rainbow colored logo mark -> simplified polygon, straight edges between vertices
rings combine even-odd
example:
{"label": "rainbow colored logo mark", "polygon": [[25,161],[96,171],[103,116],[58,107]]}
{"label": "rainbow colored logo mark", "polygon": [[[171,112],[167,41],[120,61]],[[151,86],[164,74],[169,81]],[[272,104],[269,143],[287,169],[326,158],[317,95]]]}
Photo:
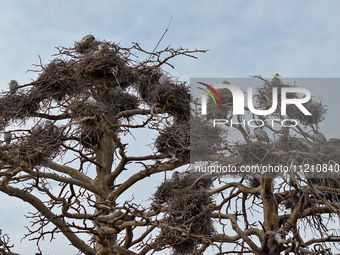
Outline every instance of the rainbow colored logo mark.
{"label": "rainbow colored logo mark", "polygon": [[223,105],[220,97],[216,90],[211,86],[205,83],[200,82],[196,82],[203,85],[207,87],[207,89],[202,88],[198,87],[197,88],[202,90],[206,92],[213,100],[215,104],[216,105],[217,105],[216,101],[213,95],[210,91],[212,91],[217,97],[218,98],[221,105],[221,106]]}

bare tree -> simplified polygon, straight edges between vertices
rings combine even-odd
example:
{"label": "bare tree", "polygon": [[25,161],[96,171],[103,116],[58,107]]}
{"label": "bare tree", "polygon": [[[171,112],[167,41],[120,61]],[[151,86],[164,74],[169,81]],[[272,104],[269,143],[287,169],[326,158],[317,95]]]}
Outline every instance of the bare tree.
{"label": "bare tree", "polygon": [[[39,243],[45,236],[53,237],[60,232],[83,254],[145,254],[170,249],[176,254],[202,254],[210,247],[217,249],[219,254],[243,253],[266,254],[294,253],[299,254],[326,254],[331,252],[324,244],[338,242],[340,238],[337,231],[330,232],[324,220],[324,215],[332,217],[338,215],[340,190],[336,179],[308,178],[301,176],[279,176],[257,175],[239,176],[238,181],[230,181],[221,176],[194,175],[187,171],[175,174],[156,187],[149,204],[143,205],[130,201],[119,202],[121,197],[138,182],[157,173],[171,171],[189,164],[191,152],[201,160],[228,163],[238,166],[265,163],[278,164],[282,161],[301,164],[308,160],[316,164],[323,162],[337,162],[339,141],[334,139],[326,144],[314,143],[308,131],[315,128],[322,119],[326,110],[323,104],[312,101],[307,108],[313,112],[313,119],[298,115],[295,109],[288,110],[289,117],[301,120],[301,127],[272,130],[280,138],[275,142],[265,144],[252,141],[249,137],[249,131],[240,126],[235,127],[245,139],[236,143],[230,143],[223,129],[213,129],[209,121],[201,118],[191,111],[189,88],[187,84],[173,79],[164,71],[164,66],[172,66],[169,61],[178,56],[196,57],[192,54],[206,51],[168,48],[158,52],[147,52],[136,43],[130,48],[124,48],[114,43],[96,40],[90,37],[69,48],[57,47],[58,52],[50,63],[37,65],[39,76],[29,84],[21,85],[15,93],[4,92],[0,99],[0,129],[7,134],[0,148],[0,191],[30,204],[36,209],[28,215],[33,220],[26,236]],[[139,128],[157,130],[159,134],[153,143],[154,153],[149,155],[129,156],[129,144],[124,142],[124,136]],[[264,108],[268,106],[271,91],[269,83],[265,79],[257,94],[258,106]],[[225,95],[222,108],[217,108],[208,119],[217,116],[231,118],[229,94],[224,91]],[[303,239],[299,224],[304,224],[321,234],[321,238]],[[133,168],[138,170],[119,183],[116,179],[123,175],[124,171]],[[139,61],[135,54],[146,54],[146,61]],[[250,215],[260,212],[260,219]],[[190,139],[196,143],[194,149],[190,144]],[[301,138],[291,136],[293,131]],[[283,118],[276,112],[277,118]]]}

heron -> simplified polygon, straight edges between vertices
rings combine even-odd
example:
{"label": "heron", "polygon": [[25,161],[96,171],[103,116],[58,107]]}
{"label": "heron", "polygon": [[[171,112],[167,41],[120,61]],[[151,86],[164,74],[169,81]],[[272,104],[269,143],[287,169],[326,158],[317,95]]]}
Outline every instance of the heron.
{"label": "heron", "polygon": [[179,181],[180,179],[179,173],[180,172],[176,171],[172,174],[172,176],[171,180],[174,181]]}
{"label": "heron", "polygon": [[118,86],[116,86],[113,92],[113,95],[116,96],[121,95],[123,92],[123,90],[119,84]]}
{"label": "heron", "polygon": [[6,85],[9,85],[10,93],[11,94],[15,94],[18,89],[18,84],[16,80],[12,80]]}
{"label": "heron", "polygon": [[270,143],[270,142],[267,132],[262,129],[263,128],[255,128],[254,131],[254,135],[251,135],[251,138],[256,138],[260,141]]}
{"label": "heron", "polygon": [[98,50],[94,53],[97,54],[101,52],[105,52],[104,51],[108,50],[108,45],[104,43],[103,44],[99,44],[98,46]]}
{"label": "heron", "polygon": [[11,132],[5,132],[4,135],[4,140],[8,146],[8,143],[9,145],[12,139],[12,135]]}
{"label": "heron", "polygon": [[161,84],[165,84],[170,82],[170,81],[169,77],[168,77],[164,75],[163,75],[159,78],[158,82]]}
{"label": "heron", "polygon": [[319,132],[315,132],[313,135],[315,143],[316,142],[320,142],[318,143],[326,144],[327,142],[327,140],[323,133]]}
{"label": "heron", "polygon": [[280,84],[281,82],[280,77],[283,77],[277,73],[276,74],[272,76],[275,77],[271,80],[271,84],[272,86],[276,86]]}
{"label": "heron", "polygon": [[81,41],[86,42],[92,42],[96,39],[95,38],[93,35],[89,34],[85,36],[84,36]]}

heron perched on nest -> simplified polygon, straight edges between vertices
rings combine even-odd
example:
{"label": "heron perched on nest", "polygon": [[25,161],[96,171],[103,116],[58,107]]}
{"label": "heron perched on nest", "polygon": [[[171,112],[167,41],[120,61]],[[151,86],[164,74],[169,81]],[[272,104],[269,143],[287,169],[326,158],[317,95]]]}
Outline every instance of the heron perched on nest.
{"label": "heron perched on nest", "polygon": [[84,36],[81,41],[86,42],[92,42],[96,39],[95,38],[93,35],[89,34],[85,36]]}
{"label": "heron perched on nest", "polygon": [[271,81],[271,85],[274,86],[276,86],[280,84],[281,82],[280,77],[283,77],[277,73],[274,75],[273,74],[274,77]]}
{"label": "heron perched on nest", "polygon": [[250,135],[250,136],[252,139],[256,138],[260,141],[269,143],[270,142],[267,132],[262,129],[263,128],[255,128],[254,131],[254,135]]}
{"label": "heron perched on nest", "polygon": [[168,77],[164,75],[163,75],[159,78],[158,82],[161,84],[165,84],[170,82],[170,81],[169,77]]}
{"label": "heron perched on nest", "polygon": [[171,180],[174,181],[179,181],[180,179],[179,173],[180,172],[176,171],[172,174],[172,176]]}
{"label": "heron perched on nest", "polygon": [[315,132],[313,135],[314,139],[314,141],[319,143],[326,144],[327,142],[327,140],[323,133],[319,132]]}
{"label": "heron perched on nest", "polygon": [[4,135],[4,140],[8,146],[8,143],[9,145],[12,139],[12,135],[11,132],[5,132]]}
{"label": "heron perched on nest", "polygon": [[7,84],[9,85],[10,93],[11,94],[15,94],[18,88],[18,85],[17,81],[13,80],[12,80]]}

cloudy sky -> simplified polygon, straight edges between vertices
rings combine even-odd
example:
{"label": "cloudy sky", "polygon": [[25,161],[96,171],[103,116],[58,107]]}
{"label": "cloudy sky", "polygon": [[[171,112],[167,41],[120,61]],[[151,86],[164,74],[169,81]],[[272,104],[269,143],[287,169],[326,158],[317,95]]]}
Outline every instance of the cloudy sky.
{"label": "cloudy sky", "polygon": [[[7,90],[6,84],[12,79],[18,80],[19,84],[29,83],[37,74],[25,71],[35,68],[31,64],[39,64],[39,54],[45,64],[54,58],[50,55],[57,53],[55,46],[70,46],[85,35],[91,33],[97,38],[118,43],[122,46],[128,47],[137,41],[146,50],[152,51],[166,28],[172,15],[172,21],[170,27],[158,49],[168,46],[192,49],[205,49],[210,51],[204,54],[197,54],[198,59],[179,57],[171,62],[176,69],[167,69],[172,75],[177,76],[186,81],[193,77],[230,77],[241,78],[259,74],[267,78],[279,72],[283,77],[320,78],[339,78],[340,40],[340,19],[339,14],[340,2],[336,0],[321,1],[309,0],[294,1],[290,0],[271,1],[267,0],[214,0],[206,1],[198,0],[193,2],[176,0],[166,1],[147,0],[141,1],[90,0],[54,1],[32,0],[16,0],[12,1],[2,1],[0,11],[0,74],[1,80],[0,89]],[[9,233],[15,245],[15,251],[24,254],[29,250],[36,251],[28,241],[20,241],[21,233],[25,231],[23,225],[29,225],[22,215],[30,208],[0,194],[0,201],[6,204],[6,210],[0,209],[0,227],[5,233]],[[338,96],[340,90],[338,86],[318,86],[309,88],[314,96],[322,96],[330,109],[327,120],[323,126],[327,137],[339,137],[331,126],[336,126],[337,113],[339,109]],[[73,248],[68,246],[64,239],[57,239],[59,246],[46,244],[45,254],[60,254],[55,247],[63,247],[64,254],[75,254]]]}

